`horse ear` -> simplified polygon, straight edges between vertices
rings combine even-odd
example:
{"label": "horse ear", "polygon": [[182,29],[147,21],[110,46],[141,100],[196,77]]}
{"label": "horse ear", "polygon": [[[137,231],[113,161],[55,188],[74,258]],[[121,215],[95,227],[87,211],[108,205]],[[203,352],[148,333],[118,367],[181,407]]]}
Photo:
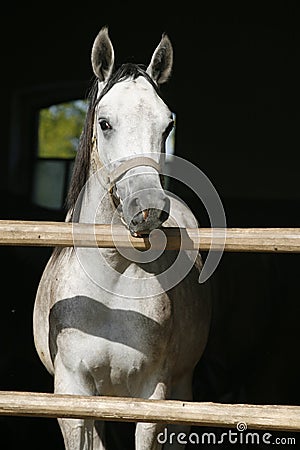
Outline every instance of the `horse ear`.
{"label": "horse ear", "polygon": [[91,59],[93,71],[97,78],[101,81],[106,81],[109,77],[112,71],[114,63],[114,50],[110,39],[108,33],[108,27],[103,27],[97,35],[93,44],[91,55]]}
{"label": "horse ear", "polygon": [[166,82],[170,76],[172,70],[173,60],[173,50],[171,42],[167,35],[163,33],[161,41],[155,50],[152,56],[151,61],[147,69],[147,72],[154,81],[158,84],[162,84]]}

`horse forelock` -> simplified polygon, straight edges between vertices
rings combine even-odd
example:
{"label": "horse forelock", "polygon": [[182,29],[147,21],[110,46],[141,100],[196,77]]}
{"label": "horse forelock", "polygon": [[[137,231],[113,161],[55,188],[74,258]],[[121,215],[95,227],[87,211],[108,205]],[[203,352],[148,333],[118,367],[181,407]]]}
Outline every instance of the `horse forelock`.
{"label": "horse forelock", "polygon": [[[116,71],[111,74],[100,94],[98,94],[98,80],[96,77],[93,81],[88,96],[88,102],[89,104],[83,129],[79,142],[79,144],[75,160],[74,167],[70,184],[66,201],[66,207],[68,211],[72,211],[74,208],[79,195],[82,189],[87,181],[89,176],[91,156],[94,116],[96,107],[100,101],[111,88],[117,83],[130,79],[136,80],[140,75],[150,83],[157,94],[161,97],[159,89],[156,84],[148,74],[143,66],[139,64],[129,63],[125,63],[119,67]],[[69,214],[69,222],[73,219],[72,214]]]}
{"label": "horse forelock", "polygon": [[161,96],[158,86],[149,75],[146,71],[146,67],[140,64],[129,63],[125,63],[119,67],[116,71],[112,73],[101,93],[98,99],[99,102],[103,97],[116,83],[130,79],[136,80],[140,75],[145,78],[152,86],[158,95]]}

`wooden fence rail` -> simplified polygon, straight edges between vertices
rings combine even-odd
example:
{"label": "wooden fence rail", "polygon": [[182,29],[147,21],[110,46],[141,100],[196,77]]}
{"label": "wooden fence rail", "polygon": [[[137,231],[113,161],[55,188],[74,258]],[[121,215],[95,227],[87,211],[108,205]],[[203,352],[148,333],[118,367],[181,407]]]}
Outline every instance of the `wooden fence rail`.
{"label": "wooden fence rail", "polygon": [[[132,237],[126,228],[122,226],[79,224],[60,222],[0,220],[0,245],[29,246],[46,246],[51,247],[58,246],[65,247],[74,245],[74,238],[78,247],[99,247],[112,248],[116,246],[123,247],[132,246],[143,251],[151,247],[148,237]],[[300,253],[300,228],[232,228],[222,229],[200,228],[187,229],[173,228],[164,228],[164,233],[166,237],[166,249],[172,250],[180,248],[187,249],[197,249],[206,251],[211,248],[215,250],[222,249],[225,243],[224,250],[230,252],[277,252]],[[150,243],[155,247],[161,245],[154,236]],[[214,235],[213,246],[211,240]]]}
{"label": "wooden fence rail", "polygon": [[69,395],[63,395],[44,393],[1,391],[0,396],[0,415],[9,415],[54,418],[83,418],[88,419],[131,422],[147,422],[185,424],[199,426],[206,426],[234,428],[240,423],[245,423],[248,429],[299,431],[300,427],[300,406],[268,405],[252,405],[188,402],[169,400],[147,400],[136,398],[106,397],[100,397]]}

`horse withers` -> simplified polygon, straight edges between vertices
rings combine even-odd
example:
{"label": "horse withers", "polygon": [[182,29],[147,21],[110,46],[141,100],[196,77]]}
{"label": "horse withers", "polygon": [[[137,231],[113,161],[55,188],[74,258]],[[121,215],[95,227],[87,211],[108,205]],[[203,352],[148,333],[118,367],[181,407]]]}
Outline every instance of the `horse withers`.
{"label": "horse withers", "polygon": [[[102,396],[138,397],[148,399],[165,399],[192,400],[192,380],[194,368],[201,357],[206,344],[210,321],[210,297],[207,283],[198,284],[201,258],[198,251],[192,267],[183,278],[180,271],[181,264],[175,264],[180,251],[168,250],[156,253],[135,251],[127,253],[117,249],[76,247],[76,232],[73,248],[55,248],[41,278],[36,297],[33,320],[35,346],[41,360],[54,379],[54,393]],[[163,35],[147,68],[134,64],[124,64],[114,71],[114,51],[106,26],[96,36],[91,53],[92,67],[96,77],[90,93],[89,106],[80,142],[68,195],[68,212],[65,221],[93,224],[108,224],[127,227],[133,236],[150,235],[170,226],[183,228],[198,226],[188,206],[164,190],[160,173],[166,138],[173,125],[172,114],[160,95],[159,87],[170,77],[173,59],[172,45],[167,35]],[[66,418],[58,419],[67,450],[106,449],[104,422]],[[164,425],[153,423],[136,423],[135,450],[151,450],[163,448],[157,436],[164,430]],[[188,427],[177,425],[172,430],[188,433]],[[183,250],[180,261],[189,260],[190,255]],[[183,448],[177,441],[170,448]]]}

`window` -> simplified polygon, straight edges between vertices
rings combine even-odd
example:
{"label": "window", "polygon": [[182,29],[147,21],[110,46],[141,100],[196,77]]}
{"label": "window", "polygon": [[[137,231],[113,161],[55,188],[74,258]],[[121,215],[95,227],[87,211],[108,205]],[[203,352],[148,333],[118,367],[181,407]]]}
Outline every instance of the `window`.
{"label": "window", "polygon": [[83,100],[77,100],[70,102],[56,104],[40,110],[38,120],[38,144],[37,153],[35,161],[32,199],[34,203],[40,206],[52,209],[62,209],[64,204],[72,172],[75,157],[80,135],[82,131],[87,109],[87,102]]}

